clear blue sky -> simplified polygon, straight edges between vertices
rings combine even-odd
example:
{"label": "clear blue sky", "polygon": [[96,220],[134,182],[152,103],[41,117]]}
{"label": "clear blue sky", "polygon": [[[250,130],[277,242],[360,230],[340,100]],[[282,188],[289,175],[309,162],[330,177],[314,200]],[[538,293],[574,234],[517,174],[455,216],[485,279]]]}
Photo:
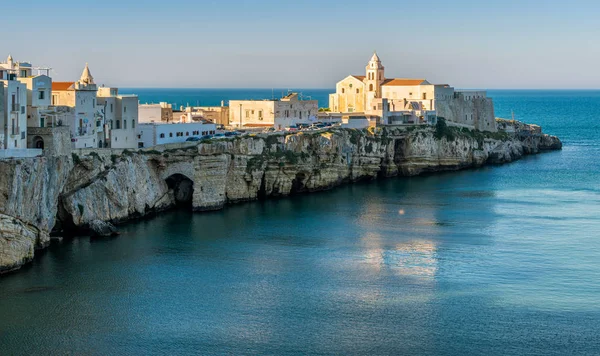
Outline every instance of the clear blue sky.
{"label": "clear blue sky", "polygon": [[15,59],[53,67],[55,80],[77,80],[86,61],[98,83],[126,87],[248,87],[333,88],[336,82],[349,74],[362,74],[373,50],[377,50],[386,68],[386,77],[423,77],[435,83],[446,83],[463,88],[600,88],[600,1],[584,0],[559,1],[551,0],[442,0],[419,1],[389,0],[374,1],[284,0],[223,0],[215,1],[169,0],[119,1],[31,0],[25,3],[14,1],[3,3],[0,19],[4,29],[0,57],[12,54]]}

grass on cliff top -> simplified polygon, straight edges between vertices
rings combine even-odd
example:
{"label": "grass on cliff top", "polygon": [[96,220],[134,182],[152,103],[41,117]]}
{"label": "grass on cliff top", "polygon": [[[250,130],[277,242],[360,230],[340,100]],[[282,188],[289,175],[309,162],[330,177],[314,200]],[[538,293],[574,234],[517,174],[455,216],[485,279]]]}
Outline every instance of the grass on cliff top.
{"label": "grass on cliff top", "polygon": [[509,137],[507,133],[502,131],[495,132],[472,130],[473,129],[454,127],[448,126],[444,118],[438,118],[438,122],[436,123],[434,137],[438,139],[446,138],[447,141],[453,141],[459,137],[465,137],[472,138],[478,141],[481,148],[483,146],[483,142],[486,138],[503,141],[508,139]]}

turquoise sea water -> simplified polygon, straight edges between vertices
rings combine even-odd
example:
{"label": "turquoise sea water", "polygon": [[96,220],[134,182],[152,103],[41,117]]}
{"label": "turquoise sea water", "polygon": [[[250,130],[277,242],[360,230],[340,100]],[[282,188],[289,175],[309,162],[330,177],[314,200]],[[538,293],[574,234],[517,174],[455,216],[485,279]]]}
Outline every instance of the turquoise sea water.
{"label": "turquoise sea water", "polygon": [[194,214],[179,211],[122,226],[122,237],[105,240],[78,239],[50,249],[21,271],[0,278],[0,354],[361,354],[392,355],[599,355],[600,349],[600,127],[597,118],[600,108],[600,91],[492,91],[498,116],[509,117],[514,109],[516,118],[542,125],[547,132],[561,136],[565,145],[563,151],[533,156],[508,165],[421,177],[392,179],[352,185],[310,195],[236,205],[219,212]]}

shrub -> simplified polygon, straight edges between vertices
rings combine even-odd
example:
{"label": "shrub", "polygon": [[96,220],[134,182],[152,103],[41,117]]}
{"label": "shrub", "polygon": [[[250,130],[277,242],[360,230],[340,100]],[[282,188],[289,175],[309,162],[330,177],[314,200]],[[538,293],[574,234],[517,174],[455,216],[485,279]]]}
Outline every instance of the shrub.
{"label": "shrub", "polygon": [[279,142],[278,140],[279,136],[277,135],[269,135],[268,137],[267,135],[266,141],[265,139],[267,147],[269,147],[274,144],[278,144]]}
{"label": "shrub", "polygon": [[448,127],[448,126],[445,119],[440,117],[436,123],[435,136],[437,139],[441,139],[445,137],[448,141],[453,141],[455,138],[454,132],[453,132],[452,128]]}
{"label": "shrub", "polygon": [[81,163],[81,159],[80,158],[77,154],[73,153],[72,154],[72,158],[74,163],[77,164]]}

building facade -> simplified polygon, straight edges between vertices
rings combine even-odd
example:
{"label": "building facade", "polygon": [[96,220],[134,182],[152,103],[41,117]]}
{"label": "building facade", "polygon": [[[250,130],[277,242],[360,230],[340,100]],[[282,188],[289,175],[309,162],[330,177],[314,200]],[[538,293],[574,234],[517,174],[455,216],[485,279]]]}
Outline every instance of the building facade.
{"label": "building facade", "polygon": [[81,148],[104,147],[104,142],[99,139],[99,133],[102,132],[103,116],[99,106],[97,104],[97,86],[87,64],[86,65],[78,82],[53,82],[52,87],[52,105],[60,107],[60,106],[69,107],[73,109],[74,114],[69,123],[73,148]]}
{"label": "building facade", "polygon": [[318,107],[318,100],[302,100],[297,93],[292,93],[278,100],[233,100],[229,101],[229,126],[240,127],[274,127],[279,130],[286,128],[299,123],[309,123],[317,121]]}
{"label": "building facade", "polygon": [[52,82],[52,105],[73,113],[67,123],[71,128],[71,138],[74,148],[137,148],[136,128],[138,119],[138,97],[134,95],[119,95],[117,88],[101,87],[97,86],[87,64],[86,65],[81,77],[77,82]]}
{"label": "building facade", "polygon": [[3,103],[2,104],[3,110],[0,117],[0,135],[2,136],[0,142],[0,149],[23,149],[27,148],[27,87],[18,80],[20,75],[26,76],[30,75],[31,67],[30,63],[23,63],[15,62],[10,54],[5,62],[0,63],[0,86],[2,90]]}
{"label": "building facade", "polygon": [[167,123],[172,121],[173,116],[173,112],[172,105],[165,102],[162,102],[158,104],[139,104],[139,114],[138,123],[150,123],[154,122],[159,123],[163,122]]}
{"label": "building facade", "polygon": [[145,148],[164,144],[185,142],[189,137],[195,137],[200,138],[204,136],[211,135],[216,133],[216,125],[213,123],[202,122],[186,123],[142,123],[138,125],[137,133],[138,137],[138,148]]}
{"label": "building facade", "polygon": [[336,92],[329,96],[329,109],[335,113],[360,113],[368,117],[376,117],[379,124],[395,125],[410,124],[435,124],[438,117],[443,117],[448,121],[454,124],[487,131],[496,131],[493,104],[484,91],[471,92],[457,91],[447,84],[435,85],[424,79],[385,78],[385,68],[375,52],[366,66],[364,76],[350,75],[336,84]]}
{"label": "building facade", "polygon": [[104,117],[104,139],[108,144],[104,147],[119,148],[138,148],[138,143],[136,131],[138,123],[139,111],[139,101],[137,95],[120,95],[117,88],[101,87],[97,93],[97,99]]}

